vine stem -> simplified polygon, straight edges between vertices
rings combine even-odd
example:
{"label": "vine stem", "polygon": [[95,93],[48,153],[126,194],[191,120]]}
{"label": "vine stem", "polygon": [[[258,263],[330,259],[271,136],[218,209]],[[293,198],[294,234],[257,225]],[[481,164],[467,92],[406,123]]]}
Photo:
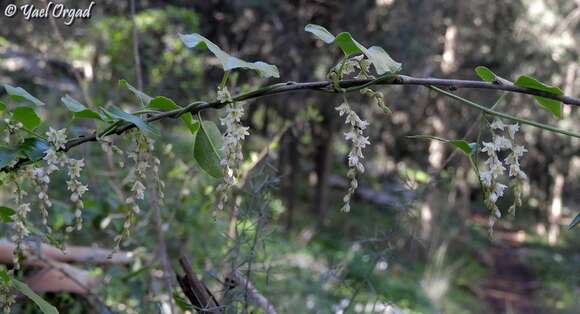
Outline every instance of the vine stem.
{"label": "vine stem", "polygon": [[[557,100],[569,105],[580,106],[580,98],[565,95],[561,96],[534,89],[526,88],[507,82],[490,82],[467,80],[432,78],[418,78],[404,75],[389,74],[373,79],[366,79],[362,80],[348,79],[338,81],[339,88],[335,88],[332,81],[292,82],[277,83],[259,88],[259,89],[234,96],[231,102],[238,102],[283,93],[297,91],[312,91],[332,93],[340,93],[357,91],[372,85],[399,85],[422,86],[433,89],[445,95],[460,101],[465,104],[488,114],[508,119],[550,131],[580,138],[580,133],[561,129],[548,125],[520,118],[496,111],[441,89],[456,90],[461,88],[470,89],[480,89],[501,91],[538,96]],[[211,102],[195,101],[182,108],[149,116],[144,121],[151,122],[167,118],[175,119],[186,113],[196,114],[206,109],[218,109],[224,107],[228,103],[216,101]],[[88,142],[95,142],[102,137],[114,134],[119,135],[136,127],[134,124],[121,124],[114,127],[107,128],[105,132],[81,135],[68,141],[62,151],[68,151],[72,148]],[[14,167],[7,170],[10,171],[29,161],[27,158],[21,158]],[[1,172],[8,169],[0,169]]]}
{"label": "vine stem", "polygon": [[463,103],[471,107],[481,111],[487,114],[525,124],[549,131],[562,134],[567,135],[578,138],[580,138],[580,133],[568,130],[558,128],[545,124],[534,121],[516,117],[505,113],[499,112],[476,103],[449,92],[433,86],[429,86],[429,88],[451,98],[458,100]]}

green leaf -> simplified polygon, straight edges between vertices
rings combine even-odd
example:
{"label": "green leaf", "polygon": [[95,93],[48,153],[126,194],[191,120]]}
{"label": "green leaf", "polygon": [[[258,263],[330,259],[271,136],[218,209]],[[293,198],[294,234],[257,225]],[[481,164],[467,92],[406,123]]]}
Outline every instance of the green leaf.
{"label": "green leaf", "polygon": [[46,104],[40,100],[36,98],[29,93],[27,91],[20,87],[14,87],[10,85],[6,84],[4,84],[5,89],[8,95],[10,95],[12,99],[17,100],[25,100],[29,101],[38,106],[43,106]]}
{"label": "green leaf", "polygon": [[461,149],[466,155],[471,155],[473,152],[473,145],[474,143],[471,144],[464,140],[449,140],[448,143],[453,145],[457,148]]}
{"label": "green leaf", "polygon": [[0,269],[0,278],[4,284],[8,284],[10,282],[10,278],[8,274],[5,269]]}
{"label": "green leaf", "polygon": [[7,107],[5,103],[1,101],[0,102],[0,111],[4,111],[6,108]]}
{"label": "green leaf", "polygon": [[32,161],[36,161],[41,159],[44,157],[45,153],[49,148],[49,143],[42,139],[38,138],[26,138],[18,147],[18,151],[27,157]]}
{"label": "green leaf", "polygon": [[139,117],[135,115],[127,113],[115,106],[111,106],[106,109],[104,109],[105,113],[106,113],[110,116],[115,119],[119,119],[133,124],[139,128],[144,134],[153,135],[158,135],[159,133],[154,127],[147,123]]}
{"label": "green leaf", "polygon": [[173,298],[175,302],[175,303],[181,310],[185,312],[185,311],[192,310],[193,308],[193,306],[189,304],[189,303],[186,299],[182,297],[176,292],[173,293]]}
{"label": "green leaf", "polygon": [[[520,87],[532,89],[541,91],[549,93],[560,96],[564,95],[563,91],[557,87],[548,85],[543,83],[532,77],[525,75],[521,75],[514,84]],[[544,97],[538,96],[534,96],[534,99],[543,107],[553,113],[555,117],[560,118],[562,117],[562,106],[560,101]]]}
{"label": "green leaf", "polygon": [[18,107],[14,109],[12,118],[17,121],[21,122],[25,128],[29,130],[33,130],[40,125],[42,121],[33,109],[29,107]]}
{"label": "green leaf", "polygon": [[194,140],[194,156],[201,168],[210,175],[217,178],[223,177],[223,173],[220,164],[221,157],[220,150],[223,144],[223,138],[217,126],[212,121],[204,121],[200,123],[200,127]]}
{"label": "green leaf", "polygon": [[395,73],[400,72],[403,64],[394,61],[384,49],[377,46],[373,46],[368,49],[354,39],[350,33],[346,32],[342,32],[335,37],[322,26],[313,24],[307,24],[304,31],[310,32],[323,41],[328,44],[335,43],[340,47],[344,54],[348,57],[354,54],[363,53],[373,65],[377,74],[381,75],[387,73]]}
{"label": "green leaf", "polygon": [[222,50],[211,41],[197,33],[193,33],[185,35],[180,34],[180,37],[183,43],[189,48],[206,48],[213,54],[214,54],[222,65],[224,71],[228,71],[239,68],[250,69],[258,72],[261,77],[272,77],[279,78],[279,72],[276,66],[261,61],[253,62],[247,62],[236,57],[230,55]]}
{"label": "green leaf", "polygon": [[496,75],[488,68],[484,66],[477,66],[475,69],[476,74],[484,81],[492,82],[496,81]]}
{"label": "green leaf", "polygon": [[129,84],[126,80],[123,79],[119,81],[119,85],[122,87],[129,89],[139,100],[142,106],[147,106],[149,103],[153,98],[145,93],[141,91]]}
{"label": "green leaf", "polygon": [[94,111],[87,108],[82,104],[67,94],[60,99],[69,111],[73,112],[73,116],[76,118],[82,118],[93,119],[104,120],[100,113]]}
{"label": "green leaf", "polygon": [[580,213],[578,213],[571,223],[570,222],[569,229],[571,229],[580,224]]}
{"label": "green leaf", "polygon": [[454,146],[462,151],[467,155],[471,155],[474,151],[476,147],[477,143],[469,143],[466,141],[461,139],[447,140],[439,137],[428,135],[416,135],[412,136],[407,136],[407,138],[418,139],[422,139],[435,140],[453,145]]}
{"label": "green leaf", "polygon": [[336,37],[332,34],[325,28],[319,25],[313,24],[309,24],[305,26],[304,30],[311,33],[323,41],[328,44],[330,44],[334,42]]}
{"label": "green leaf", "polygon": [[13,278],[11,278],[12,282],[14,283],[14,287],[31,300],[37,305],[44,314],[59,314],[58,310],[53,306],[40,297],[40,296],[33,291],[24,283]]}
{"label": "green leaf", "polygon": [[12,216],[17,212],[13,209],[8,207],[0,206],[0,221],[4,222],[5,223],[10,223],[13,221]]}
{"label": "green leaf", "polygon": [[[162,96],[157,96],[151,100],[147,108],[159,110],[164,111],[169,111],[177,109],[182,109],[183,107],[177,105],[174,101],[169,98]],[[191,113],[187,113],[182,115],[181,115],[180,119],[184,122],[193,135],[199,128],[199,124],[196,120],[195,123]]]}
{"label": "green leaf", "polygon": [[18,155],[18,151],[16,149],[8,147],[1,147],[0,145],[0,169],[2,169],[8,165],[14,160],[16,159]]}

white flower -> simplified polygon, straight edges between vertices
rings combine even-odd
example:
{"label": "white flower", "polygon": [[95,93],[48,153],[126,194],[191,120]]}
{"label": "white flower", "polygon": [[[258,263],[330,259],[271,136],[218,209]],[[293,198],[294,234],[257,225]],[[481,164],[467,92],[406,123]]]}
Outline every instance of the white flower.
{"label": "white flower", "polygon": [[69,177],[72,178],[78,178],[80,177],[80,173],[83,168],[85,164],[83,159],[76,160],[71,158],[72,159],[68,159],[68,165]]}
{"label": "white flower", "polygon": [[227,87],[223,87],[225,88],[218,88],[217,95],[217,100],[221,102],[222,103],[231,101],[232,98]]}
{"label": "white flower", "polygon": [[493,174],[492,171],[481,171],[480,174],[480,178],[484,186],[489,187],[492,185],[493,178]]}
{"label": "white flower", "polygon": [[492,192],[490,194],[490,201],[494,203],[496,203],[499,198],[503,196],[504,192],[507,187],[508,186],[500,183],[496,183],[493,188]]}
{"label": "white flower", "polygon": [[57,153],[54,149],[50,148],[46,151],[45,157],[44,155],[43,159],[47,162],[47,166],[46,171],[49,176],[52,172],[59,170],[60,166],[62,166],[64,159],[60,154],[62,153]]}
{"label": "white flower", "polygon": [[[509,207],[509,212],[513,214],[516,206],[520,206],[522,202],[521,199],[521,180],[527,179],[527,175],[521,170],[519,158],[522,157],[527,150],[524,146],[515,144],[515,136],[519,129],[519,124],[516,123],[507,125],[497,118],[489,127],[493,130],[498,130],[508,134],[508,137],[492,132],[492,142],[483,142],[483,148],[481,151],[486,153],[490,157],[484,162],[485,168],[480,173],[480,179],[486,193],[486,204],[491,212],[489,221],[490,231],[490,235],[492,232],[492,228],[496,220],[502,215],[496,203],[503,195],[508,186],[498,181],[503,175],[507,167],[510,169],[508,173],[510,178],[514,178],[510,183],[514,188],[514,203]],[[510,151],[503,161],[499,160],[498,153],[505,150]]]}
{"label": "white flower", "polygon": [[520,124],[516,123],[507,126],[509,135],[512,140],[515,139],[515,135],[518,131],[519,129],[519,125]]}
{"label": "white flower", "polygon": [[501,120],[497,119],[496,119],[490,124],[490,128],[493,129],[497,129],[501,131],[503,131],[506,127],[506,126]]}
{"label": "white flower", "polygon": [[350,202],[351,198],[358,186],[358,182],[356,179],[356,174],[365,172],[365,168],[362,162],[364,156],[362,150],[371,143],[368,138],[364,136],[363,131],[369,126],[368,122],[361,119],[350,107],[346,101],[335,108],[341,116],[346,115],[345,123],[350,126],[350,130],[344,133],[344,139],[351,142],[351,149],[348,155],[348,164],[351,169],[348,172],[347,176],[350,180],[349,190],[343,199],[344,203],[341,210],[346,212],[350,211]]}
{"label": "white flower", "polygon": [[522,157],[525,152],[527,152],[527,150],[524,146],[520,145],[515,145],[513,148],[513,154],[518,157]]}
{"label": "white flower", "polygon": [[144,199],[145,186],[139,181],[135,181],[131,189],[131,191],[135,192],[136,198],[141,200]]}
{"label": "white flower", "polygon": [[508,149],[511,147],[512,143],[510,140],[503,136],[495,136],[494,140],[494,144],[496,148],[496,151],[499,151],[503,149]]}
{"label": "white flower", "polygon": [[339,112],[339,116],[342,116],[351,110],[349,105],[346,103],[342,103],[342,104],[334,108]]}
{"label": "white flower", "polygon": [[66,133],[66,129],[57,130],[51,127],[50,127],[48,132],[45,133],[48,137],[48,141],[57,149],[64,149],[67,139]]}
{"label": "white flower", "polygon": [[481,152],[487,152],[490,157],[493,153],[494,155],[496,151],[500,151],[499,150],[495,144],[494,142],[482,142],[483,147],[481,150]]}
{"label": "white flower", "polygon": [[225,108],[225,115],[220,119],[221,125],[225,126],[224,138],[222,147],[220,148],[224,156],[220,163],[224,176],[224,182],[218,186],[217,190],[219,194],[218,209],[223,209],[227,201],[230,188],[237,183],[237,178],[239,171],[240,165],[244,158],[242,151],[242,142],[249,133],[249,127],[245,127],[241,123],[244,113],[244,109],[242,105],[236,102],[228,104]]}

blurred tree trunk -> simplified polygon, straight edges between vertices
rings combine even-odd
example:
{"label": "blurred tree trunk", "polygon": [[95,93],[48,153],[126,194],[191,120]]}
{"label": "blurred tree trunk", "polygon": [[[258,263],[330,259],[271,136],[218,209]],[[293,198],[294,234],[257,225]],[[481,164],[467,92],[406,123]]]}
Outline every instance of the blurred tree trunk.
{"label": "blurred tree trunk", "polygon": [[291,231],[293,224],[296,201],[295,203],[297,197],[296,192],[297,181],[299,169],[298,160],[299,162],[298,149],[298,140],[291,130],[284,135],[281,147],[281,156],[279,160],[279,164],[280,174],[282,178],[282,182],[281,186],[282,190],[282,195],[286,209],[285,224],[286,232]]}
{"label": "blurred tree trunk", "polygon": [[[457,69],[457,58],[456,53],[458,28],[454,23],[450,22],[447,26],[444,37],[443,50],[441,58],[440,69],[443,74],[448,74]],[[436,198],[437,190],[430,188],[428,192],[420,213],[421,217],[421,234],[423,239],[428,239],[432,231],[433,209],[436,204]],[[443,120],[450,116],[444,98],[438,97],[436,100],[436,114],[432,115],[431,124],[435,135],[444,138],[449,134],[448,121]],[[428,159],[431,173],[439,172],[443,166],[444,160],[446,153],[446,145],[439,141],[430,141]],[[448,205],[452,208],[452,203]]]}
{"label": "blurred tree trunk", "polygon": [[326,209],[328,205],[329,189],[329,178],[332,166],[334,134],[337,127],[337,119],[334,107],[326,104],[322,109],[323,121],[316,129],[314,136],[319,141],[316,143],[315,158],[315,162],[316,184],[313,205],[313,212],[317,215],[320,222],[324,223],[326,216]]}
{"label": "blurred tree trunk", "polygon": [[[553,185],[551,193],[551,203],[548,215],[549,228],[548,231],[548,242],[553,245],[557,243],[560,233],[562,210],[563,212],[563,194],[566,183],[566,178],[565,173],[571,166],[569,163],[563,167],[557,159],[551,169]],[[564,91],[568,95],[574,95],[574,87],[576,79],[577,65],[573,63],[568,66],[566,73]],[[564,116],[569,118],[571,113],[571,106],[564,106]],[[568,139],[564,139],[568,147],[573,147],[573,143]]]}

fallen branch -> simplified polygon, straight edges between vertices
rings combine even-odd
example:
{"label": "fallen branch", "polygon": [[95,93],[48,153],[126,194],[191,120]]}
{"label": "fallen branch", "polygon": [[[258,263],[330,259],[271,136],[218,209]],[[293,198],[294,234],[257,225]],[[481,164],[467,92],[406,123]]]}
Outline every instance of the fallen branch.
{"label": "fallen branch", "polygon": [[191,264],[189,260],[186,256],[182,256],[178,261],[184,272],[182,276],[176,273],[176,277],[179,284],[186,297],[187,297],[196,310],[200,313],[220,314],[222,311],[216,299],[203,282],[200,281],[191,267]]}
{"label": "fallen branch", "polygon": [[261,294],[249,280],[238,271],[236,270],[231,273],[226,280],[226,282],[232,283],[239,287],[243,287],[245,293],[247,293],[251,302],[263,309],[266,314],[277,314],[277,313],[274,307],[263,294]]}
{"label": "fallen branch", "polygon": [[[47,244],[42,243],[38,243],[38,246],[33,248],[41,252],[43,257],[51,260],[66,263],[79,263],[102,264],[129,264],[133,259],[132,252],[116,252],[111,256],[111,250],[98,248],[77,246],[69,246],[62,250]],[[9,264],[13,262],[14,258],[13,252],[15,248],[15,244],[6,240],[0,240],[0,263],[5,264]],[[31,247],[24,252],[27,258],[27,262],[34,264],[36,259],[34,254],[28,251]]]}

